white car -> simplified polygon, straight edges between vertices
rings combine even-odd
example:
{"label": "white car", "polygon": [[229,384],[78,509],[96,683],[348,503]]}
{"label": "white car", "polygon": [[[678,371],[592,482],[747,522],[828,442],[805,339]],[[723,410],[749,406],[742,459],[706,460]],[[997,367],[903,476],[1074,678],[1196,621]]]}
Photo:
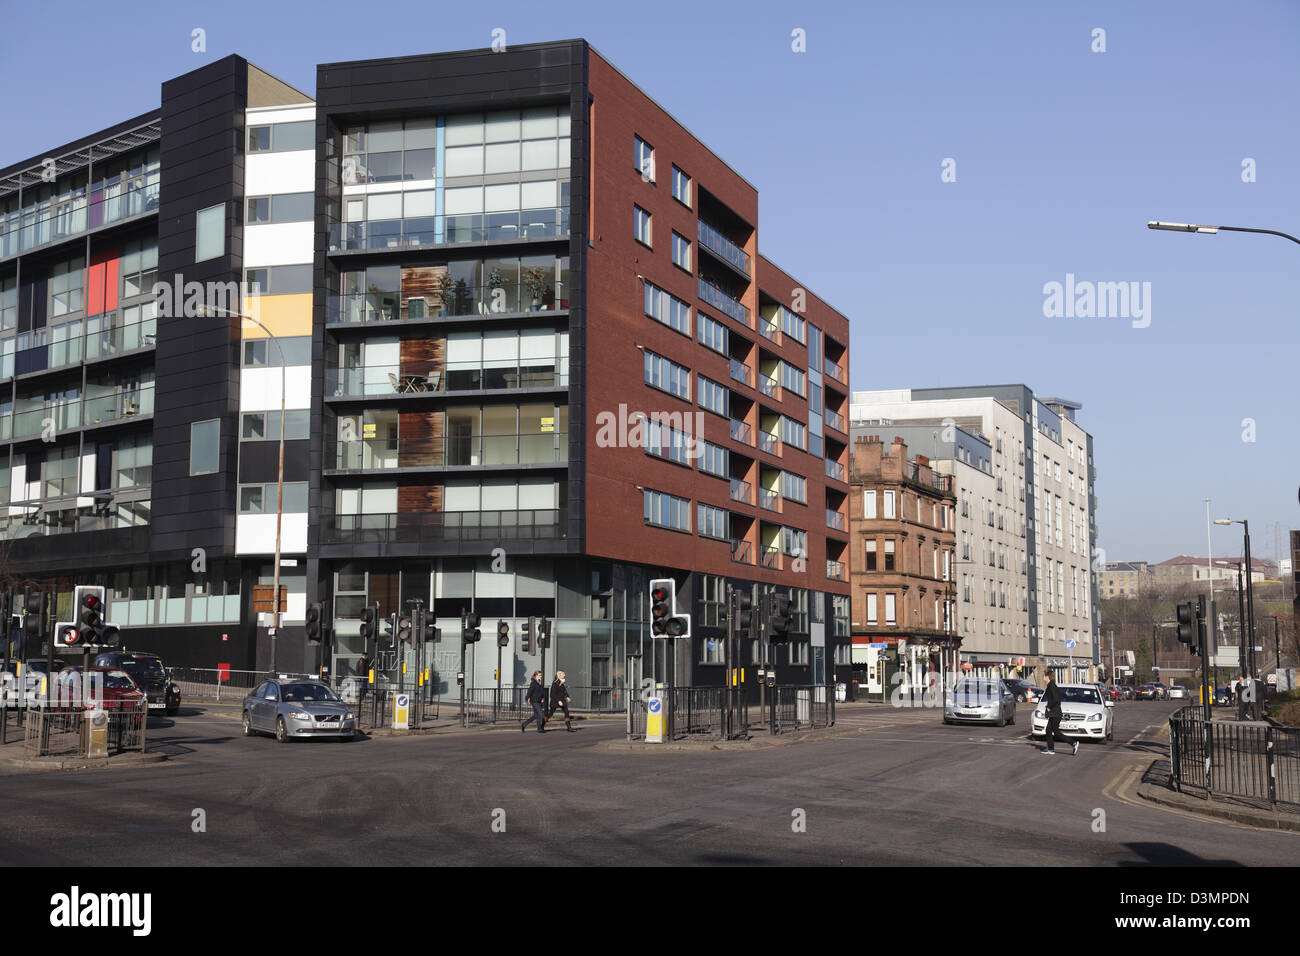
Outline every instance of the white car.
{"label": "white car", "polygon": [[[1113,735],[1113,700],[1104,700],[1095,684],[1060,684],[1058,688],[1061,701],[1062,717],[1059,729],[1061,734],[1073,738],[1109,741]],[[1045,737],[1047,726],[1046,703],[1041,700],[1031,716],[1031,737]]]}
{"label": "white car", "polygon": [[1180,685],[1171,685],[1168,691],[1168,695],[1169,699],[1186,699],[1188,695],[1186,689]]}

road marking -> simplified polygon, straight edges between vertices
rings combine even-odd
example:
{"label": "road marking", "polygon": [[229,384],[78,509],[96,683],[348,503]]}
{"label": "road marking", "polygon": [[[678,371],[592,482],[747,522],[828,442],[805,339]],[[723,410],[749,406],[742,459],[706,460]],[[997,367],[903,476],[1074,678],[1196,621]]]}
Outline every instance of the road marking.
{"label": "road marking", "polygon": [[1132,796],[1130,792],[1134,783],[1140,781],[1143,771],[1142,765],[1124,767],[1102,791],[1103,796],[1116,801],[1137,807],[1161,811],[1206,823],[1214,823],[1238,829],[1271,833],[1288,832],[1268,827],[1261,827],[1244,824],[1218,817],[1206,815],[1161,804]]}

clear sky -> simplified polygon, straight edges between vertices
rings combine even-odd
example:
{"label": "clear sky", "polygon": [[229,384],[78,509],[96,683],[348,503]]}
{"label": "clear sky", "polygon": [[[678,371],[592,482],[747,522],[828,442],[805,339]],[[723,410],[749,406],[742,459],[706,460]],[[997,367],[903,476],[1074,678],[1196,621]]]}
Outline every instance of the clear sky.
{"label": "clear sky", "polygon": [[[1100,540],[1109,560],[1160,560],[1178,553],[1205,554],[1205,497],[1213,497],[1215,517],[1249,518],[1256,556],[1272,556],[1274,523],[1300,528],[1300,431],[1296,419],[1300,246],[1274,237],[1151,232],[1148,219],[1267,227],[1300,235],[1300,3],[1290,0],[1059,3],[1027,0],[819,4],[770,2],[663,4],[498,2],[491,4],[310,2],[134,3],[125,8],[63,0],[56,4],[8,4],[0,40],[0,80],[6,93],[0,167],[157,106],[161,82],[234,51],[311,94],[317,63],[489,46],[496,27],[514,44],[583,36],[760,190],[760,249],[852,319],[852,389],[1024,382],[1038,393],[1082,401],[1078,421],[1094,435]],[[1044,317],[1044,284],[1074,281],[1151,283],[1148,319]],[[1215,528],[1215,554],[1240,554],[1239,530]],[[206,53],[191,50],[194,28],[206,31]],[[791,50],[795,29],[806,31],[806,53]],[[1254,182],[1242,182],[1246,159],[1253,160]],[[947,158],[956,181],[940,179]]]}

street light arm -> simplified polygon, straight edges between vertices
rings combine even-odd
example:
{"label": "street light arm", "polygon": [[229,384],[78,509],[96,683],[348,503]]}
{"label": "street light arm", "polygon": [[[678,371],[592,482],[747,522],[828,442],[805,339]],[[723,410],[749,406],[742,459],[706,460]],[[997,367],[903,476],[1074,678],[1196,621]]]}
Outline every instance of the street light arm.
{"label": "street light arm", "polygon": [[1214,226],[1183,223],[1167,222],[1154,220],[1147,223],[1149,229],[1167,231],[1189,232],[1207,234],[1215,234],[1220,231],[1232,231],[1274,235],[1291,241],[1300,244],[1300,238],[1276,230],[1248,227],[1241,227],[1218,225]]}

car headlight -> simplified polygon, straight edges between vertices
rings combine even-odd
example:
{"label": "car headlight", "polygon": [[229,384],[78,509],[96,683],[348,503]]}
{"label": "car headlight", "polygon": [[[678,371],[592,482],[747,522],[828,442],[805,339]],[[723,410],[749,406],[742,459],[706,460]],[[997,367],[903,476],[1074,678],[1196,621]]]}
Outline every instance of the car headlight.
{"label": "car headlight", "polygon": [[288,716],[293,719],[304,720],[311,720],[311,714],[306,712],[298,711],[288,711]]}
{"label": "car headlight", "polygon": [[1035,710],[1033,715],[1035,719],[1041,720],[1045,719],[1045,713],[1041,710]]}
{"label": "car headlight", "polygon": [[1101,713],[1097,713],[1092,715],[1087,719],[1091,722],[1094,721],[1098,721],[1102,720],[1103,715]]}
{"label": "car headlight", "polygon": [[355,714],[349,712],[344,715],[344,720],[351,720],[355,719]]}

